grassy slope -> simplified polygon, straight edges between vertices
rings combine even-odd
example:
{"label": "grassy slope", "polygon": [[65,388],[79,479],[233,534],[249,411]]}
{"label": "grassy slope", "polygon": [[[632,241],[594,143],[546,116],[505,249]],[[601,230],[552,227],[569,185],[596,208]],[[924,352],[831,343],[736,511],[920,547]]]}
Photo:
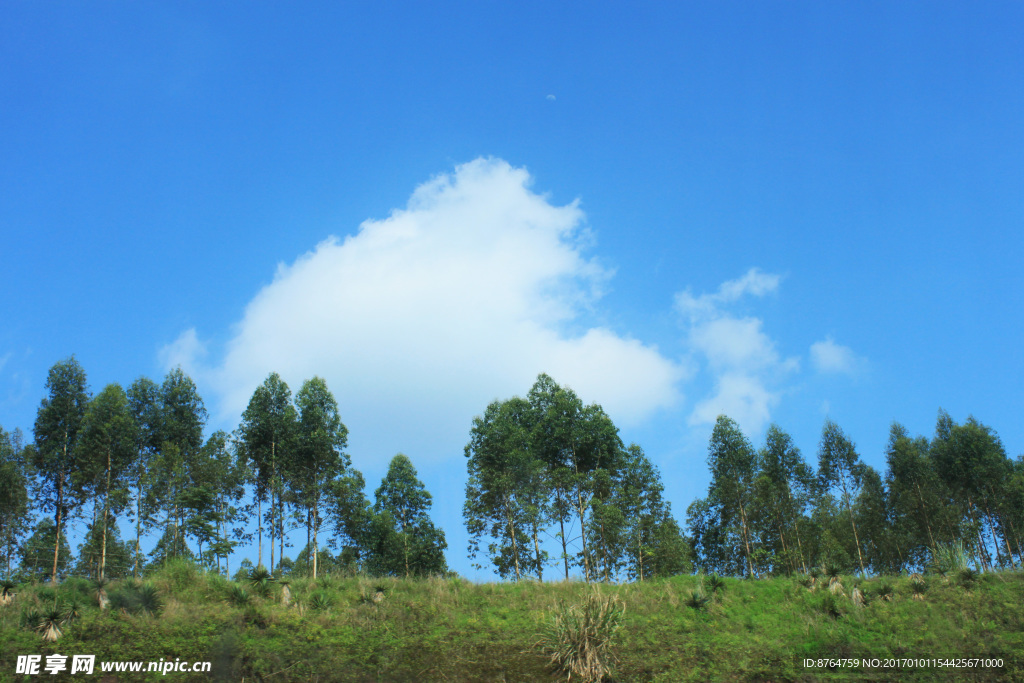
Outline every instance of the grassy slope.
{"label": "grassy slope", "polygon": [[[25,587],[12,606],[0,609],[0,681],[12,681],[17,654],[96,654],[99,660],[155,660],[161,658],[213,661],[223,680],[270,681],[512,681],[557,680],[536,645],[545,622],[561,602],[576,603],[590,589],[581,583],[476,585],[458,580],[435,579],[418,581],[331,577],[319,583],[297,579],[290,588],[301,607],[282,608],[276,593],[241,606],[230,603],[231,582],[179,565],[151,577],[166,602],[160,617],[128,615],[117,611],[100,612],[90,603],[57,644],[48,644],[19,624],[21,611],[53,598],[44,587]],[[1024,651],[1024,573],[985,574],[971,590],[931,577],[923,600],[913,600],[908,579],[868,580],[859,585],[869,598],[867,606],[855,609],[849,598],[807,588],[795,579],[729,580],[706,609],[694,609],[686,603],[701,579],[689,577],[601,588],[617,595],[628,605],[616,643],[618,681],[791,680],[1024,680],[1024,662],[1013,655]],[[802,668],[802,657],[891,657],[1002,657],[1008,661],[1005,670],[936,670],[826,672]],[[88,583],[69,581],[59,590],[67,597],[88,600]],[[894,600],[870,599],[882,582],[895,587]],[[178,673],[125,680],[209,680]],[[314,593],[324,594],[333,604],[322,612],[309,607]],[[378,604],[371,600],[379,585],[385,595]],[[854,580],[845,577],[847,595]],[[79,675],[65,680],[90,680]]]}

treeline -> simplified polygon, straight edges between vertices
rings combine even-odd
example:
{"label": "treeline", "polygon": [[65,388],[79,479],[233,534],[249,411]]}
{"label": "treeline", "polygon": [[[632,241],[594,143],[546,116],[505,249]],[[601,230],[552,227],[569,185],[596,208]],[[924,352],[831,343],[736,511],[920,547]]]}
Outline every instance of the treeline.
{"label": "treeline", "polygon": [[[469,550],[471,559],[485,557],[502,578],[544,577],[544,569],[555,563],[567,579],[576,567],[587,581],[608,581],[625,576],[633,581],[691,571],[689,547],[664,498],[660,473],[635,443],[625,447],[614,424],[598,404],[585,405],[571,389],[561,387],[542,373],[526,397],[491,402],[482,416],[475,418],[465,453],[469,463],[464,516],[470,537]],[[557,551],[553,559],[549,554],[549,545]]]}
{"label": "treeline", "polygon": [[826,419],[818,449],[816,469],[806,462],[788,434],[772,424],[762,448],[756,450],[732,419],[719,416],[710,439],[708,461],[712,477],[707,497],[691,504],[687,512],[696,562],[704,571],[749,576],[812,571],[823,566],[837,571],[881,574],[929,569],[937,557],[955,551],[981,570],[1020,567],[1024,529],[1024,458],[1009,459],[995,431],[971,417],[959,425],[945,412],[940,411],[933,438],[912,437],[900,423],[891,425],[884,475],[862,461],[853,443],[837,424]]}
{"label": "treeline", "polygon": [[[232,435],[218,430],[203,440],[207,411],[193,381],[180,368],[170,371],[160,385],[143,376],[125,389],[113,383],[91,396],[82,366],[72,357],[51,367],[33,430],[34,443],[27,443],[19,430],[0,432],[0,546],[6,575],[47,576],[53,581],[70,572],[98,577],[136,575],[147,566],[182,556],[227,573],[230,553],[241,544],[257,541],[259,562],[263,561],[266,540],[270,556],[270,571],[301,567],[316,577],[321,562],[382,575],[414,575],[446,572],[444,535],[429,519],[430,498],[407,456],[395,455],[371,505],[364,493],[365,482],[345,452],[348,432],[339,415],[337,402],[322,378],[306,380],[295,396],[275,372],[255,391],[237,430]],[[67,541],[69,525],[83,518],[87,526],[75,565]],[[284,555],[291,532],[305,528],[308,543],[294,561]],[[122,541],[119,521],[129,523],[134,537]],[[141,547],[156,538],[155,547],[146,555]],[[34,523],[36,512],[47,516]]]}

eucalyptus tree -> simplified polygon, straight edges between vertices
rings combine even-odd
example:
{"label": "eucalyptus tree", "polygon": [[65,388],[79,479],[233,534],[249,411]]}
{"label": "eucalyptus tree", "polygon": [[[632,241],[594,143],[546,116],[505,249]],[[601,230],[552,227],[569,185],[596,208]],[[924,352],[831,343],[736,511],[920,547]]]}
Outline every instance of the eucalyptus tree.
{"label": "eucalyptus tree", "polygon": [[255,391],[243,415],[239,431],[241,444],[254,472],[255,496],[258,507],[258,556],[262,564],[263,552],[262,538],[263,520],[260,504],[270,496],[270,570],[274,571],[274,547],[275,535],[280,541],[280,557],[284,558],[284,505],[285,475],[290,469],[290,461],[295,455],[295,440],[297,429],[297,414],[292,402],[290,389],[277,373],[271,373]]}
{"label": "eucalyptus tree", "polygon": [[839,490],[841,503],[849,517],[861,573],[866,574],[865,565],[855,517],[852,510],[852,504],[862,484],[864,473],[864,467],[860,460],[853,443],[847,438],[838,425],[829,419],[826,419],[819,448],[819,480],[824,491]]}
{"label": "eucalyptus tree", "polygon": [[54,518],[54,535],[51,580],[57,583],[62,533],[69,514],[82,505],[81,488],[75,476],[80,467],[79,437],[89,399],[85,372],[75,358],[71,357],[50,367],[46,384],[48,395],[42,400],[34,426],[35,450],[35,467],[42,484],[42,493],[46,505],[52,507]]}
{"label": "eucalyptus tree", "polygon": [[[35,525],[31,535],[23,543],[21,549],[21,557],[20,572],[34,579],[43,579],[49,575],[51,582],[56,583],[58,578],[65,576],[71,564],[72,556],[66,534],[58,534],[54,518],[46,516]],[[51,549],[56,545],[59,549],[57,564],[54,571],[51,565],[54,555]]]}
{"label": "eucalyptus tree", "polygon": [[373,511],[375,515],[374,526],[375,546],[378,550],[374,559],[376,573],[405,576],[438,574],[447,571],[444,555],[447,546],[443,531],[435,527],[429,516],[432,498],[418,478],[416,471],[408,457],[400,453],[391,460],[387,473],[376,491]]}
{"label": "eucalyptus tree", "polygon": [[218,570],[223,558],[226,575],[230,572],[228,561],[231,553],[240,542],[251,538],[246,529],[247,518],[241,503],[245,496],[245,483],[248,477],[247,463],[238,454],[229,435],[221,430],[212,433],[203,446],[197,480],[208,484],[212,501],[212,510],[205,515],[214,527],[214,532],[208,540],[208,552]]}
{"label": "eucalyptus tree", "polygon": [[601,470],[609,471],[614,469],[617,456],[623,448],[617,429],[602,408],[596,404],[585,405],[571,389],[561,387],[546,375],[541,375],[530,394],[534,425],[533,446],[539,458],[547,466],[547,476],[554,493],[553,514],[558,518],[563,548],[563,559],[568,574],[568,555],[565,523],[574,514],[580,529],[581,551],[579,556],[585,579],[590,581],[594,572],[591,550],[587,541],[587,522]]}
{"label": "eucalyptus tree", "polygon": [[29,492],[29,464],[27,457],[32,451],[23,445],[20,430],[16,429],[12,432],[7,432],[0,427],[0,550],[3,554],[5,567],[5,577],[9,579],[11,575],[11,564],[20,540],[28,532],[31,510]]}
{"label": "eucalyptus tree", "polygon": [[135,534],[133,556],[133,576],[138,576],[142,559],[141,544],[142,535],[154,526],[159,508],[159,495],[153,486],[157,461],[161,445],[162,422],[160,392],[160,386],[147,377],[139,377],[128,387],[126,394],[135,426],[135,452],[129,467],[129,476],[134,504],[132,515],[135,526]]}
{"label": "eucalyptus tree", "polygon": [[734,420],[720,414],[713,429],[708,448],[708,462],[712,478],[709,488],[709,501],[713,501],[720,525],[727,528],[733,525],[738,517],[740,537],[746,562],[748,576],[753,578],[754,572],[752,556],[753,548],[748,510],[754,497],[754,488],[757,461],[756,452]]}
{"label": "eucalyptus tree", "polygon": [[[531,452],[531,415],[529,403],[519,397],[504,401],[495,401],[489,404],[483,415],[474,418],[470,441],[464,449],[469,477],[466,488],[466,501],[463,511],[469,533],[469,556],[475,559],[485,538],[494,539],[485,549],[500,576],[520,579],[524,574],[536,573],[541,578],[545,556],[540,548],[539,533],[545,519],[543,465]],[[532,536],[533,551],[528,550]]]}
{"label": "eucalyptus tree", "polygon": [[[957,424],[942,410],[939,417],[936,437],[932,443],[932,456],[941,477],[959,503],[970,529],[970,535],[983,568],[994,564],[989,553],[995,551],[996,560],[1010,565],[1014,564],[1006,532],[1006,525],[1000,525],[992,511],[999,508],[998,503],[1005,498],[1004,485],[1011,477],[1013,468],[998,437],[993,430],[971,417],[962,425]],[[991,551],[983,535],[987,527],[992,543]],[[1003,545],[999,542],[997,531],[1003,531]],[[1007,550],[1007,558],[1003,560],[1003,549]]]}
{"label": "eucalyptus tree", "polygon": [[908,565],[923,566],[929,560],[923,549],[928,548],[933,556],[938,550],[939,542],[951,542],[955,537],[944,530],[951,528],[956,520],[951,517],[950,495],[946,486],[941,480],[930,456],[928,439],[921,437],[911,438],[905,427],[898,423],[892,424],[886,449],[886,458],[888,469],[886,479],[892,509],[897,521],[896,530],[901,531],[904,538],[904,552]]}
{"label": "eucalyptus tree", "polygon": [[814,475],[788,434],[773,423],[767,430],[765,445],[759,454],[760,472],[757,481],[767,524],[778,539],[790,569],[795,571],[797,560],[805,573],[808,569],[807,559],[804,551],[801,524],[804,520],[804,513],[814,493]]}
{"label": "eucalyptus tree", "polygon": [[622,544],[626,562],[626,572],[630,579],[641,581],[659,573],[654,567],[662,560],[663,574],[667,567],[671,548],[667,547],[665,541],[673,541],[671,532],[666,534],[662,528],[669,524],[679,536],[678,526],[671,517],[669,504],[663,499],[664,489],[658,469],[649,460],[638,444],[631,444],[623,454],[614,503],[620,514],[623,522]]}
{"label": "eucalyptus tree", "polygon": [[90,401],[84,417],[79,447],[82,451],[82,472],[87,481],[89,490],[96,496],[102,498],[102,516],[99,522],[98,536],[101,540],[99,552],[98,578],[102,580],[105,575],[107,553],[108,521],[120,514],[129,503],[129,469],[135,454],[137,427],[132,415],[128,398],[121,385],[114,383],[108,385]]}
{"label": "eucalyptus tree", "polygon": [[873,468],[865,464],[862,469],[860,490],[855,503],[854,514],[858,528],[864,538],[863,545],[866,556],[866,563],[874,573],[898,573],[905,563],[906,552],[897,533],[898,527],[889,503],[891,499],[886,490],[881,475]]}
{"label": "eucalyptus tree", "polygon": [[296,396],[296,406],[298,410],[298,451],[293,475],[298,495],[299,504],[306,509],[308,534],[311,538],[313,560],[312,565],[314,579],[317,573],[318,534],[323,521],[321,514],[325,493],[333,482],[350,468],[350,460],[343,450],[347,443],[347,429],[341,420],[336,401],[322,378],[314,377],[303,384]]}
{"label": "eucalyptus tree", "polygon": [[650,565],[651,577],[664,577],[689,574],[693,573],[693,551],[689,542],[672,513],[671,505],[666,503],[660,522],[655,527],[653,547],[653,560]]}
{"label": "eucalyptus tree", "polygon": [[178,367],[170,371],[165,378],[160,390],[160,409],[161,421],[159,434],[160,450],[157,464],[159,494],[166,516],[164,557],[175,557],[184,553],[188,546],[180,529],[184,522],[183,496],[193,482],[192,471],[198,460],[203,443],[203,429],[207,416],[207,412],[193,380]]}

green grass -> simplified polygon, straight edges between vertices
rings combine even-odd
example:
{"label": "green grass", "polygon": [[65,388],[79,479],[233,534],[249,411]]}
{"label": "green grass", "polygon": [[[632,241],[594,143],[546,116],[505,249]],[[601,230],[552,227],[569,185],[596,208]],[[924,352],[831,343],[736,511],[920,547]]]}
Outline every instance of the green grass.
{"label": "green grass", "polygon": [[[106,587],[109,594],[138,595],[145,589],[157,592],[159,610],[98,609],[94,588],[87,582],[69,581],[59,587],[19,586],[12,604],[0,608],[0,681],[16,681],[14,661],[19,654],[96,654],[98,660],[207,660],[214,663],[217,681],[563,681],[566,676],[550,667],[551,653],[539,646],[555,615],[585,602],[593,589],[580,582],[473,584],[453,577],[412,580],[333,575],[325,580],[292,579],[292,606],[281,605],[281,584],[271,582],[265,594],[181,563],[147,577],[144,585],[119,580]],[[1024,573],[1002,572],[966,577],[926,576],[927,590],[919,592],[911,578],[841,579],[845,592],[830,593],[826,580],[807,585],[797,577],[756,580],[693,576],[601,587],[602,593],[619,599],[625,608],[610,646],[616,681],[1020,680],[1024,680],[1024,664],[1014,653],[1024,652]],[[1000,670],[909,669],[892,671],[804,669],[803,658],[986,657],[1003,657],[1007,666]],[[59,642],[45,644],[38,633],[24,624],[24,615],[55,608],[77,603],[80,617],[65,626]],[[181,673],[132,680],[211,680]],[[850,596],[855,587],[865,598],[863,606],[855,606]],[[704,598],[699,609],[690,606],[695,594]]]}

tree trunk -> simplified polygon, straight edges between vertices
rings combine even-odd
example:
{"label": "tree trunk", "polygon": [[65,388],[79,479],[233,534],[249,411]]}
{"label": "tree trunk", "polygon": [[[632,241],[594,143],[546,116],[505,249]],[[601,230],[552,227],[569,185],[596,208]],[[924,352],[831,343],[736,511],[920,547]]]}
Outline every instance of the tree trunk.
{"label": "tree trunk", "polygon": [[313,578],[317,579],[318,559],[318,501],[314,500],[314,504],[312,516],[313,536]]}
{"label": "tree trunk", "polygon": [[519,559],[517,541],[513,521],[513,517],[509,501],[506,498],[505,505],[506,518],[509,530],[510,538],[512,545],[516,582],[520,580],[521,576]]}
{"label": "tree trunk", "polygon": [[57,478],[56,485],[56,535],[54,557],[51,581],[52,585],[57,585],[57,575],[59,552],[59,544],[62,518],[64,473],[63,466],[67,462],[68,452],[68,443],[69,435],[65,429],[65,437],[63,447],[63,457],[62,466]]}
{"label": "tree trunk", "polygon": [[533,537],[535,548],[535,552],[538,574],[538,580],[542,582],[543,580],[543,570],[542,557],[540,552],[538,535],[539,531],[537,524],[533,523]]}
{"label": "tree trunk", "polygon": [[104,502],[102,529],[103,536],[101,546],[101,552],[99,572],[99,579],[103,581],[105,570],[106,548],[106,537],[107,521],[109,506],[109,496],[110,480],[111,460],[110,451],[108,447],[107,457],[106,488]]}
{"label": "tree trunk", "polygon": [[138,574],[138,564],[141,551],[141,506],[142,488],[140,479],[137,493],[136,520],[136,530],[137,534],[136,541],[135,554],[133,566],[133,578],[137,578]]}
{"label": "tree trunk", "polygon": [[937,547],[933,535],[925,504],[919,483],[915,480],[915,485],[917,489],[921,506],[933,553],[937,550]]}
{"label": "tree trunk", "polygon": [[[564,564],[565,576],[565,580],[568,581],[569,577],[569,567],[567,549],[567,540],[564,527],[564,518],[560,516],[559,520],[560,528],[560,533],[562,549],[563,549],[562,556]],[[563,501],[559,497],[560,506]]]}
{"label": "tree trunk", "polygon": [[851,523],[855,539],[862,576],[866,576],[866,570],[864,564],[857,530],[850,502],[850,496],[845,481],[845,477],[841,477],[844,501],[851,519]]}
{"label": "tree trunk", "polygon": [[258,559],[257,566],[262,566],[262,515],[261,500],[257,494],[257,499],[258,511],[257,515],[258,533]]}
{"label": "tree trunk", "polygon": [[752,567],[751,552],[751,548],[748,533],[748,529],[745,514],[745,509],[741,501],[738,501],[741,514],[742,529],[742,536],[744,541],[745,551],[748,569],[748,575],[752,580],[754,576]]}

